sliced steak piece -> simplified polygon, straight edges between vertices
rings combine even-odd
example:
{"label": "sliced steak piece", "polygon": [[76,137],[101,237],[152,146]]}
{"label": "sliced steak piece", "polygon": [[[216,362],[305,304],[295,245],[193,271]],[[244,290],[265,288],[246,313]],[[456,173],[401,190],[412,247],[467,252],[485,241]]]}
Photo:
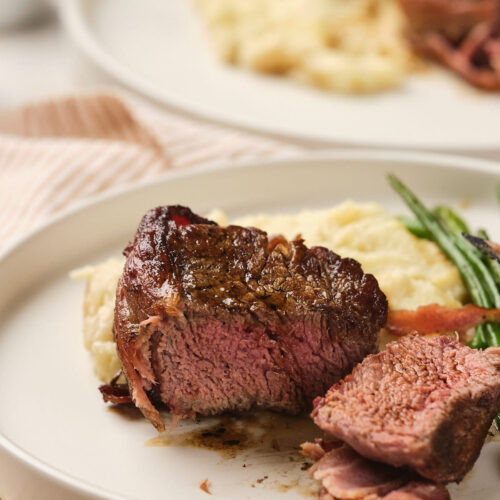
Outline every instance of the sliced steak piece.
{"label": "sliced steak piece", "polygon": [[[441,484],[437,484],[429,481],[421,480],[415,480],[400,488],[391,492],[387,495],[383,497],[383,500],[450,500],[450,496],[445,486]],[[379,500],[375,498],[368,498],[365,500]]]}
{"label": "sliced steak piece", "polygon": [[387,321],[387,302],[374,277],[363,273],[359,264],[351,259],[344,259],[322,247],[307,248],[300,239],[290,242],[281,237],[269,240],[263,231],[235,226],[223,228],[194,214],[187,207],[158,207],[148,212],[140,224],[133,243],[125,251],[127,259],[117,290],[115,316],[115,335],[119,353],[134,402],[160,431],[165,427],[153,403],[163,402],[176,416],[219,414],[226,411],[239,411],[257,407],[294,413],[310,408],[313,398],[351,371],[353,366],[376,348],[378,331]]}
{"label": "sliced steak piece", "polygon": [[310,468],[310,475],[321,482],[324,489],[335,498],[364,498],[369,495],[383,496],[408,482],[408,471],[402,471],[388,465],[368,460],[360,455],[350,447],[342,443],[340,446],[329,451]]}
{"label": "sliced steak piece", "polygon": [[407,337],[398,342],[389,343],[385,351],[365,358],[345,379],[331,388],[324,397],[316,400],[312,416],[319,427],[347,443],[365,457],[396,466],[410,466],[422,476],[439,483],[459,482],[472,467],[478,456],[494,416],[500,408],[500,357],[496,351],[481,352],[462,345],[456,339],[449,337]]}
{"label": "sliced steak piece", "polygon": [[320,500],[351,499],[382,500],[449,500],[449,495],[445,487],[421,478],[412,471],[406,468],[398,468],[385,464],[369,460],[363,457],[350,447],[340,441],[326,441],[318,440],[314,443],[303,443],[301,453],[317,462],[309,470],[309,476],[321,482]]}

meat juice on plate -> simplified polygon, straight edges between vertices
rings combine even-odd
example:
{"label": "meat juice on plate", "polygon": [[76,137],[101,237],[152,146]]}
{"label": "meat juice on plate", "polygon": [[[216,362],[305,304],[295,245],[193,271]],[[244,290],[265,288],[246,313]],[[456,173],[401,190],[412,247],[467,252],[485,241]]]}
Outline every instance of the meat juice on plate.
{"label": "meat juice on plate", "polygon": [[[164,432],[146,442],[146,446],[165,447],[179,447],[186,446],[210,451],[219,454],[219,464],[239,467],[246,469],[248,480],[251,486],[256,488],[265,487],[285,492],[295,488],[302,496],[317,496],[317,484],[308,478],[304,472],[311,463],[300,454],[300,446],[304,441],[311,440],[318,436],[318,430],[308,415],[293,416],[277,413],[256,411],[238,415],[226,415],[214,418],[206,417],[195,420],[183,420],[171,431]],[[161,412],[168,429],[172,419],[171,414]]]}

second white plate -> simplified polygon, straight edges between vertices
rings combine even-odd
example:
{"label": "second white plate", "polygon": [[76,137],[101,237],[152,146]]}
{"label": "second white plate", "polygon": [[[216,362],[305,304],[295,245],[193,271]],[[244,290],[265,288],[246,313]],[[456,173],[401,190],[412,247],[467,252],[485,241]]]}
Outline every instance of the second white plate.
{"label": "second white plate", "polygon": [[462,151],[477,150],[500,151],[500,130],[497,125],[500,114],[500,95],[475,90],[444,71],[436,70],[410,78],[403,88],[376,95],[347,96],[304,87],[284,79],[256,75],[240,69],[228,67],[217,61],[190,0],[64,0],[60,2],[67,30],[87,55],[103,69],[134,89],[165,103],[211,119],[262,132],[328,143]]}

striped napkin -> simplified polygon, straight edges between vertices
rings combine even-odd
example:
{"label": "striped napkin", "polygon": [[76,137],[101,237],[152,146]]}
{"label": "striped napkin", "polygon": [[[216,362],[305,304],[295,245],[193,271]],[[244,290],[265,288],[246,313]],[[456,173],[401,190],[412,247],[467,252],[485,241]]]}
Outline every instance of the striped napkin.
{"label": "striped napkin", "polygon": [[171,169],[187,168],[213,160],[223,161],[290,156],[300,152],[301,148],[285,141],[264,138],[260,136],[194,120],[160,109],[124,91],[107,90],[90,94],[70,96],[27,105],[17,109],[0,110],[0,247],[11,238],[20,236],[34,226],[74,203],[118,185],[132,184],[136,181],[151,178]]}

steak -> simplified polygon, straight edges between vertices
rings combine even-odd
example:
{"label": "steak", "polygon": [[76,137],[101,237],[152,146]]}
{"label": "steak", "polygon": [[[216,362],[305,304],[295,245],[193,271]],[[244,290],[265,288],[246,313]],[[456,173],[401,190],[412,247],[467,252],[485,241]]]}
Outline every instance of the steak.
{"label": "steak", "polygon": [[342,381],[331,388],[324,397],[316,400],[312,416],[318,426],[348,444],[364,457],[398,467],[408,466],[424,477],[438,483],[459,482],[472,467],[478,456],[494,416],[500,408],[500,356],[497,349],[484,352],[473,350],[450,337],[439,336],[434,338],[422,337],[407,337],[398,342],[389,343],[385,351],[367,357]]}
{"label": "steak", "polygon": [[134,242],[125,249],[126,263],[117,288],[114,329],[118,351],[133,401],[159,431],[165,428],[155,405],[162,403],[178,418],[199,414],[214,415],[229,411],[242,411],[256,407],[296,414],[312,407],[312,400],[352,370],[353,366],[376,349],[378,332],[387,320],[387,302],[374,277],[363,273],[359,263],[351,259],[344,259],[322,247],[307,248],[300,238],[289,242],[282,237],[270,238],[258,229],[235,226],[221,227],[181,206],[155,208],[146,214],[139,225]]}
{"label": "steak", "polygon": [[449,495],[445,486],[419,477],[416,473],[406,468],[397,468],[378,462],[371,461],[363,457],[346,444],[339,441],[324,440],[320,439],[313,443],[309,442],[302,444],[302,454],[312,459],[316,462],[309,470],[309,476],[322,482],[319,496],[320,500],[353,499],[378,500],[450,500]]}

